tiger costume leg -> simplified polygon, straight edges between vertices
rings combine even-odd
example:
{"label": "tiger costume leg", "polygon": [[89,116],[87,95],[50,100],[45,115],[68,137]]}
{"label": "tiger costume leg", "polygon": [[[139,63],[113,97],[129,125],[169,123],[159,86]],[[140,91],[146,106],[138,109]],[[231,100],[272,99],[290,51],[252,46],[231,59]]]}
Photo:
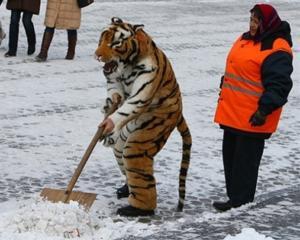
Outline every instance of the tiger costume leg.
{"label": "tiger costume leg", "polygon": [[[128,137],[129,133],[128,129],[126,127],[121,129],[120,134],[116,141],[116,143],[113,148],[114,155],[116,159],[120,170],[122,174],[126,177],[126,175],[123,158],[123,150]],[[116,192],[117,196],[118,199],[126,197],[130,196],[129,195],[129,189],[127,183],[127,179],[126,182],[122,187],[118,188]]]}
{"label": "tiger costume leg", "polygon": [[123,154],[123,150],[129,134],[128,130],[125,128],[123,128],[120,132],[120,134],[118,138],[117,139],[116,143],[113,148],[114,155],[117,161],[117,163],[122,174],[126,176],[125,168],[124,167]]}
{"label": "tiger costume leg", "polygon": [[[139,131],[143,131],[143,124],[144,124],[149,121],[154,121],[153,115],[149,114],[148,113],[149,117],[148,118],[144,116],[142,121],[142,117],[137,120],[132,121],[124,127],[122,128],[118,137],[115,144],[114,143],[113,149],[114,155],[117,161],[117,163],[122,174],[126,177],[126,171],[125,169],[123,156],[124,154],[124,150],[126,147],[126,143],[128,138],[135,130],[139,129]],[[127,177],[125,185],[117,189],[117,196],[119,200],[119,198],[128,197],[129,195],[129,190],[127,181]],[[164,124],[161,121],[160,124]],[[147,135],[147,132],[143,133]],[[172,128],[171,132],[174,127],[172,127]],[[148,137],[151,138],[151,136]],[[151,140],[150,138],[149,141]]]}
{"label": "tiger costume leg", "polygon": [[163,118],[154,116],[150,114],[146,114],[136,120],[129,122],[126,126],[129,134],[123,150],[123,161],[125,168],[128,186],[130,194],[128,199],[129,205],[137,209],[146,210],[142,211],[139,210],[135,211],[131,208],[125,207],[119,209],[117,213],[121,215],[131,216],[135,216],[137,211],[139,216],[141,212],[147,214],[152,215],[153,211],[156,207],[156,202],[157,196],[155,179],[153,173],[153,160],[156,154],[162,149],[171,133],[177,124],[179,114],[175,112],[167,115]]}

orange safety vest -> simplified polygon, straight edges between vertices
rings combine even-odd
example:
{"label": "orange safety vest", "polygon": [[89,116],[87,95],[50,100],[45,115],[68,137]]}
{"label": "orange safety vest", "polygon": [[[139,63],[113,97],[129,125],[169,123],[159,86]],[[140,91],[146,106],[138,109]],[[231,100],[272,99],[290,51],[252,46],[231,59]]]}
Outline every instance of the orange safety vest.
{"label": "orange safety vest", "polygon": [[226,69],[222,87],[219,98],[214,120],[216,123],[237,129],[250,132],[267,133],[272,133],[276,130],[279,120],[282,108],[277,109],[267,116],[265,125],[253,127],[249,122],[250,117],[258,108],[258,102],[264,91],[261,76],[261,67],[265,59],[271,54],[277,51],[285,51],[291,54],[293,53],[288,43],[283,39],[279,38],[274,41],[272,49],[261,51],[261,43],[255,43],[251,40],[242,40],[241,36],[235,43],[229,53],[226,63]]}

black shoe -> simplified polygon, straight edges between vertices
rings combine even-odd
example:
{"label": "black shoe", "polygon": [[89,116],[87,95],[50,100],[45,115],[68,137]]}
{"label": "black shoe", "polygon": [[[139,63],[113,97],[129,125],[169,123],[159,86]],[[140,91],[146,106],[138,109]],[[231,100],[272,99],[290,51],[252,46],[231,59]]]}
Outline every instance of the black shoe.
{"label": "black shoe", "polygon": [[118,188],[116,192],[117,196],[118,199],[128,197],[129,195],[129,189],[127,184],[124,184],[122,187]]}
{"label": "black shoe", "polygon": [[32,55],[34,53],[36,49],[35,50],[35,45],[31,45],[29,46],[28,47],[27,54],[30,55]]}
{"label": "black shoe", "polygon": [[12,53],[8,51],[9,52],[7,52],[3,55],[6,57],[12,57],[16,56],[16,53]]}
{"label": "black shoe", "polygon": [[214,201],[216,202],[212,202],[214,203],[212,204],[215,209],[222,212],[230,210],[230,209],[235,207],[229,202],[231,201],[224,202],[218,201]]}
{"label": "black shoe", "polygon": [[128,206],[120,208],[117,210],[117,214],[121,216],[135,217],[142,216],[150,216],[154,215],[154,210],[145,210],[133,207],[134,206],[129,205]]}

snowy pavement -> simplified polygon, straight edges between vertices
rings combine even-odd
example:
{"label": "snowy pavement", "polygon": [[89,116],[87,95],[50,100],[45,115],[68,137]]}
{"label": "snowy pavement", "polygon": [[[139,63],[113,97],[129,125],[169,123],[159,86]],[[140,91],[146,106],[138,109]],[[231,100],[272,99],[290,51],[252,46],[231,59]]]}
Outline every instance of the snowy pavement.
{"label": "snowy pavement", "polygon": [[[299,238],[300,234],[300,185],[299,185],[289,189],[284,189],[277,191],[258,197],[257,202],[225,213],[212,214],[211,211],[206,210],[198,217],[185,218],[184,220],[180,220],[180,223],[170,231],[168,228],[164,229],[164,227],[156,233],[146,237],[147,240],[166,239],[187,239],[216,240],[224,238],[224,233],[235,235],[239,233],[240,229],[244,229],[250,227],[261,233],[262,232],[268,236],[272,236],[273,239],[286,239],[290,240]],[[134,236],[126,239],[132,240],[145,239],[141,237],[138,238]]]}
{"label": "snowy pavement", "polygon": [[[253,228],[261,234],[274,239],[298,240],[300,236],[300,93],[299,84],[300,68],[300,22],[299,18],[300,2],[284,0],[265,1],[273,4],[277,8],[281,18],[290,21],[294,43],[294,85],[277,131],[267,142],[259,173],[256,203],[221,214],[216,212],[211,206],[212,200],[225,199],[224,177],[221,156],[222,132],[213,121],[218,93],[219,80],[224,70],[225,59],[231,45],[240,34],[248,29],[249,9],[258,1],[234,0],[195,1],[104,1],[96,0],[94,4],[84,9],[82,15],[82,25],[79,31],[76,58],[73,62],[64,60],[67,48],[67,35],[65,31],[57,30],[50,48],[48,61],[44,63],[35,63],[32,56],[26,56],[27,46],[24,29],[20,26],[18,56],[14,58],[3,58],[8,43],[6,38],[0,47],[0,234],[0,240],[17,239],[64,239],[66,231],[78,228],[83,239],[196,239],[223,240],[228,234],[235,235],[247,228]],[[186,207],[183,213],[176,213],[179,166],[181,155],[181,139],[177,132],[173,133],[165,147],[157,156],[155,162],[155,173],[158,195],[158,206],[154,218],[127,219],[116,216],[115,212],[117,208],[126,204],[126,199],[116,200],[115,189],[124,183],[111,151],[98,143],[78,181],[77,190],[99,194],[89,213],[85,213],[76,205],[65,206],[46,204],[39,201],[38,196],[43,186],[64,189],[103,117],[99,109],[105,97],[105,80],[98,63],[93,57],[101,31],[107,26],[114,15],[126,21],[145,25],[145,29],[165,52],[171,61],[183,94],[184,114],[190,126],[193,138],[192,156],[187,185]],[[43,21],[46,0],[42,0],[41,16],[34,16],[39,48],[44,28]],[[4,28],[8,32],[9,14],[3,3],[0,9],[0,19]]]}

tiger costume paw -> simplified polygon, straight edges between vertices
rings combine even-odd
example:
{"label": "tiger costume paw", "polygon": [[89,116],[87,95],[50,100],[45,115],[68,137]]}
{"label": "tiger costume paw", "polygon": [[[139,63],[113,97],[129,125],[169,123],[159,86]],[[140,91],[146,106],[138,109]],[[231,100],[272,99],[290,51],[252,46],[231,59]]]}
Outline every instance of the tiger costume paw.
{"label": "tiger costume paw", "polygon": [[110,111],[112,110],[114,103],[117,103],[118,107],[122,104],[122,99],[123,99],[121,95],[119,93],[115,93],[110,97],[108,97],[106,98],[104,103],[101,108],[101,112],[106,116],[109,114],[111,114]]}
{"label": "tiger costume paw", "polygon": [[105,102],[101,108],[101,112],[106,115],[107,115],[107,114],[111,108],[113,104],[113,103],[112,99],[108,97],[108,98],[105,99]]}
{"label": "tiger costume paw", "polygon": [[107,147],[113,147],[117,141],[118,137],[119,137],[119,133],[118,132],[114,132],[114,131],[104,136],[103,141],[103,145]]}

